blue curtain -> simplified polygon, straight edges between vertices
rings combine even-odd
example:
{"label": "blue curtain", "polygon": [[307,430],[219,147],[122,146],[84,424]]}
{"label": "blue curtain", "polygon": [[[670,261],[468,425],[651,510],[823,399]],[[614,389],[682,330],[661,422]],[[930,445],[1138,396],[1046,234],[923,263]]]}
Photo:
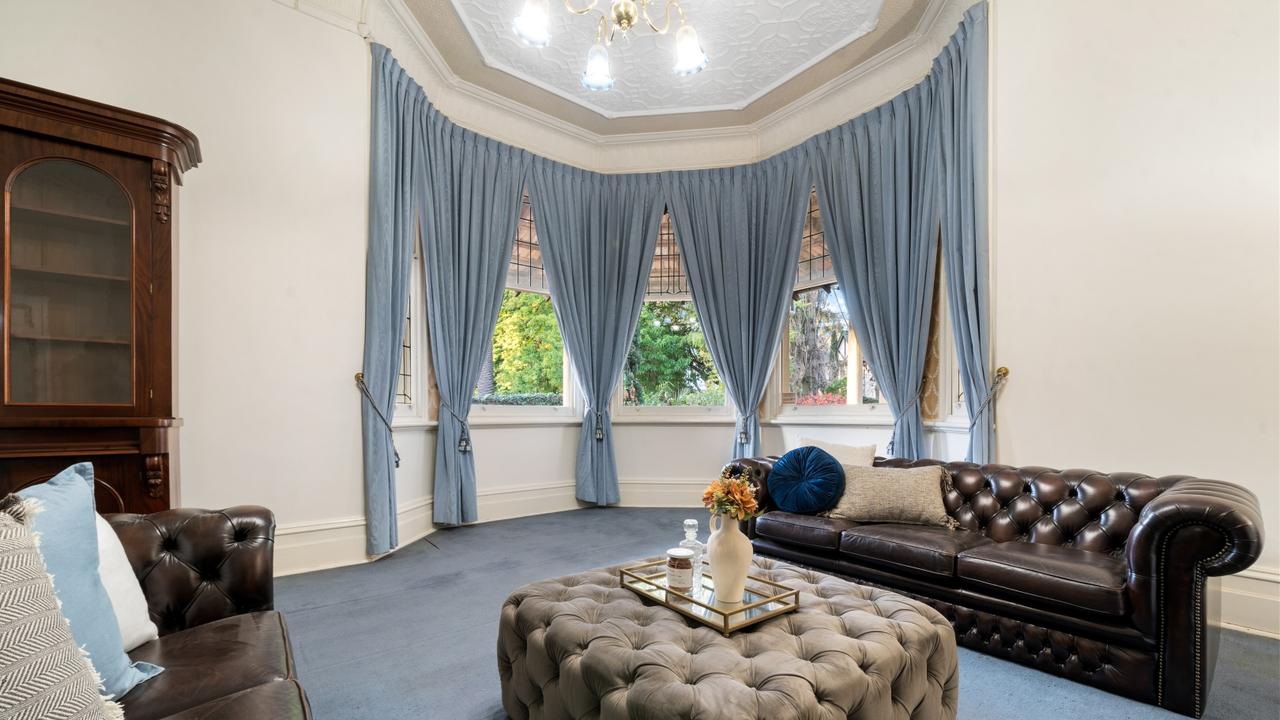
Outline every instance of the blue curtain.
{"label": "blue curtain", "polygon": [[[878,108],[764,162],[734,168],[664,173],[657,191],[650,176],[597,176],[539,160],[534,180],[556,310],[580,383],[589,398],[578,462],[579,498],[605,504],[618,500],[607,403],[628,345],[656,232],[657,192],[668,201],[694,300],[717,369],[738,411],[733,456],[758,454],[760,428],[757,410],[774,358],[791,294],[809,188],[816,178],[823,225],[856,335],[895,414],[893,454],[918,458],[924,447],[919,401],[939,234],[942,239],[958,357],[972,421],[970,459],[988,461],[993,453],[987,260],[986,174],[987,12],[985,3],[973,6],[925,80]],[[533,158],[520,150],[459,128],[438,112],[383,46],[374,44],[370,206],[362,424],[369,553],[378,555],[396,546],[395,450],[386,420],[392,416],[415,227],[420,231],[427,274],[426,307],[441,409],[435,461],[435,521],[451,525],[476,519],[475,478],[467,420],[472,392],[496,321],[525,175]],[[619,321],[605,333],[599,329],[609,316]]]}
{"label": "blue curtain", "polygon": [[988,61],[987,6],[984,2],[969,9],[951,41],[934,62],[941,157],[942,191],[942,243],[947,290],[961,379],[971,424],[967,459],[985,464],[994,460],[994,408],[991,403],[990,336],[988,272],[987,98],[988,94]]}
{"label": "blue curtain", "polygon": [[891,455],[914,459],[923,455],[923,427],[919,398],[926,355],[936,263],[939,221],[937,144],[934,129],[931,78],[873,110],[807,142],[813,156],[821,219],[827,244],[858,342],[894,415],[893,439],[888,450]]}
{"label": "blue curtain", "polygon": [[581,390],[587,402],[579,440],[576,469],[576,496],[580,501],[601,505],[616,504],[620,500],[610,415],[611,398],[624,365],[643,300],[662,213],[657,176],[647,175],[599,175],[536,157],[531,168],[530,194],[545,270],[558,323]]}
{"label": "blue curtain", "polygon": [[433,522],[450,526],[477,520],[476,481],[471,439],[467,419],[482,363],[488,352],[501,303],[529,159],[526,152],[453,125],[432,106],[418,118],[427,142],[421,161],[423,182],[416,185],[426,279],[426,309],[440,412],[436,438]]}
{"label": "blue curtain", "polygon": [[811,176],[805,153],[796,148],[755,164],[721,169],[666,173],[665,178],[672,222],[689,281],[690,290],[713,362],[737,411],[737,423],[730,457],[748,457],[760,454],[760,426],[758,410],[780,342],[780,335],[794,286],[802,228],[811,187]]}
{"label": "blue curtain", "polygon": [[404,74],[384,46],[373,46],[372,132],[370,170],[369,235],[366,270],[366,292],[363,379],[367,394],[362,397],[362,442],[366,507],[367,552],[371,555],[383,554],[398,545],[395,500],[395,476],[396,454],[388,421],[393,415],[401,356],[401,346],[416,230],[416,214],[412,193],[415,156],[424,139],[413,119],[426,109],[426,100],[419,86]]}

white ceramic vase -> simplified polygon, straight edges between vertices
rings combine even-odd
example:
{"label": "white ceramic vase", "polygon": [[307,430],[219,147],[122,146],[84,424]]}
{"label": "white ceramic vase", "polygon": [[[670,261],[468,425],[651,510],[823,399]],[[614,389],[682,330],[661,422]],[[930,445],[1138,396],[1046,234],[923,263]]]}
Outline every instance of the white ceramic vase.
{"label": "white ceramic vase", "polygon": [[707,560],[710,572],[714,582],[716,602],[731,604],[742,602],[747,577],[753,555],[751,542],[742,532],[737,521],[719,514],[712,514],[709,523],[711,534],[707,544]]}

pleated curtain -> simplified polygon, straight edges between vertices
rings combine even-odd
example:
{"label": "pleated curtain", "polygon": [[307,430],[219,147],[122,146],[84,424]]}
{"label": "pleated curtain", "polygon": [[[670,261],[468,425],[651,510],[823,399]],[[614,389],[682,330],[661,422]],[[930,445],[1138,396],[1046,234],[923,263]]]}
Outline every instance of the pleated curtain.
{"label": "pleated curtain", "polygon": [[584,502],[608,506],[620,502],[610,411],[611,400],[627,356],[643,300],[662,213],[658,179],[652,175],[599,175],[536,157],[530,172],[530,198],[555,314],[581,391],[586,401],[576,459],[576,497]]}
{"label": "pleated curtain", "polygon": [[891,455],[914,459],[924,455],[923,424],[919,401],[926,355],[936,266],[939,219],[937,146],[933,112],[931,79],[927,79],[889,102],[809,141],[814,164],[821,220],[826,242],[857,340],[894,415],[893,437],[888,450]]}
{"label": "pleated curtain", "polygon": [[961,380],[970,421],[968,459],[979,464],[994,461],[994,408],[989,398],[992,386],[990,353],[987,149],[988,46],[987,7],[985,3],[970,8],[949,44],[934,62],[942,184],[942,243],[948,298]]}
{"label": "pleated curtain", "polygon": [[971,9],[925,79],[890,102],[768,160],[740,167],[607,177],[562,166],[460,128],[439,113],[383,46],[374,44],[370,204],[362,422],[368,550],[377,555],[396,546],[395,449],[388,421],[393,414],[415,233],[420,234],[426,272],[426,309],[440,408],[435,462],[434,521],[452,525],[476,520],[476,478],[467,418],[479,369],[494,330],[524,184],[529,174],[552,298],[579,385],[587,399],[577,467],[578,498],[602,505],[618,501],[608,406],[638,317],[663,201],[667,204],[710,353],[737,412],[731,456],[760,453],[759,406],[776,354],[790,300],[810,187],[817,185],[823,228],[855,334],[895,415],[893,454],[914,459],[924,452],[920,396],[940,235],[957,352],[971,419],[970,459],[988,462],[994,453],[987,246],[987,7],[982,2]]}
{"label": "pleated curtain", "polygon": [[367,552],[371,555],[384,554],[397,545],[395,482],[396,453],[388,421],[393,417],[400,364],[403,324],[407,306],[417,217],[413,190],[416,161],[425,138],[415,120],[428,106],[420,87],[401,70],[385,47],[376,44],[373,48],[369,228],[366,273],[365,331],[362,375],[369,395],[362,397],[362,449],[366,511]]}
{"label": "pleated curtain", "polygon": [[758,410],[779,347],[781,333],[794,285],[802,230],[811,184],[806,154],[797,148],[756,164],[712,170],[672,172],[664,175],[670,215],[689,282],[690,292],[715,366],[736,409],[736,426],[729,457],[748,457],[760,454],[760,426]]}
{"label": "pleated curtain", "polygon": [[478,518],[473,447],[468,421],[474,389],[490,346],[505,286],[506,272],[514,239],[529,158],[526,152],[458,127],[431,106],[420,120],[425,127],[427,150],[422,159],[424,181],[418,185],[426,286],[426,313],[440,410],[436,436],[432,521],[445,526],[473,522]]}

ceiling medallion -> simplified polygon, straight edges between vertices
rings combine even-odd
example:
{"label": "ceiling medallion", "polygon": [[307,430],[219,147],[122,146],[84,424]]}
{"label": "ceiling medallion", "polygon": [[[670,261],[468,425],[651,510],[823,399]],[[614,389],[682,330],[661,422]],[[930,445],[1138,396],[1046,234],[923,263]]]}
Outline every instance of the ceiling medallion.
{"label": "ceiling medallion", "polygon": [[[607,12],[599,12],[595,43],[588,52],[586,66],[581,78],[582,85],[588,89],[597,91],[610,90],[615,84],[610,68],[607,48],[619,32],[625,36],[643,20],[651,31],[664,36],[670,28],[672,10],[679,16],[680,24],[676,33],[674,73],[683,76],[697,73],[706,66],[708,59],[701,47],[695,29],[687,21],[679,0],[667,0],[663,13],[663,23],[660,28],[651,18],[649,11],[655,0],[613,0]],[[521,13],[514,19],[513,30],[525,44],[536,47],[544,47],[550,44],[549,18],[549,0],[526,0]],[[576,15],[587,15],[595,10],[600,0],[591,0],[587,6],[580,8],[574,6],[571,0],[564,0],[565,9]]]}

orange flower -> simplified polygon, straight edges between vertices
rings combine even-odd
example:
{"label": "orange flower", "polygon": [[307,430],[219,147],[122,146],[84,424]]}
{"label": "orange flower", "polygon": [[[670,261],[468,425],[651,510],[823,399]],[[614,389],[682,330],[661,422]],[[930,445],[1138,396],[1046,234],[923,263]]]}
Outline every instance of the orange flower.
{"label": "orange flower", "polygon": [[714,481],[704,490],[703,503],[713,513],[727,515],[737,520],[746,520],[758,514],[759,505],[755,495],[754,487],[745,475],[735,475],[731,469],[726,468],[720,479]]}

